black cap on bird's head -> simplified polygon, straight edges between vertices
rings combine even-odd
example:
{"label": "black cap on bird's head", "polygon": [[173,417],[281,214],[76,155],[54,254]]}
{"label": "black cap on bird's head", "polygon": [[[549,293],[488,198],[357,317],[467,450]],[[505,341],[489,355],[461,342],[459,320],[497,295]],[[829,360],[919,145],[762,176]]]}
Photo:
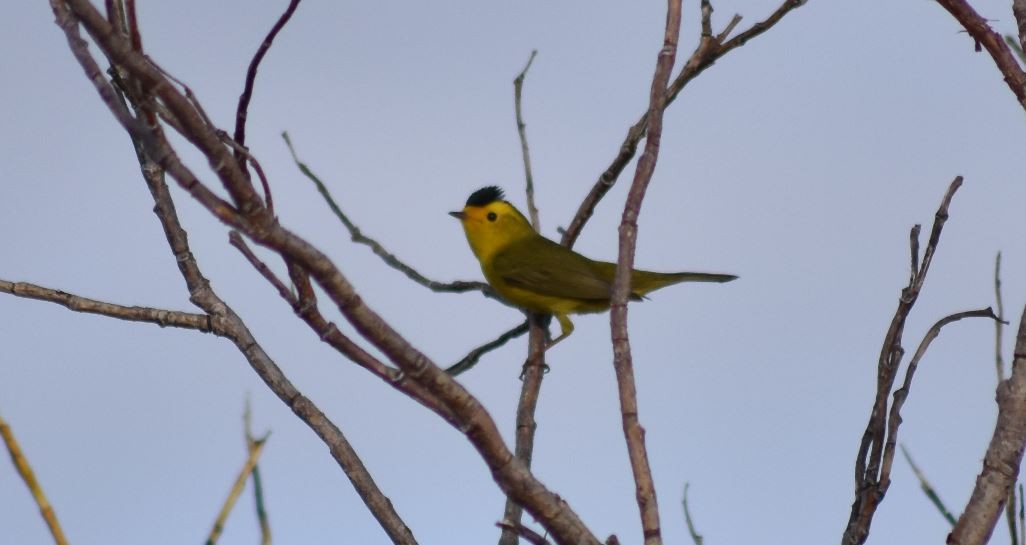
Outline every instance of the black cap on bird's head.
{"label": "black cap on bird's head", "polygon": [[485,206],[496,201],[504,200],[504,193],[502,189],[497,186],[486,186],[472,193],[469,197],[466,203],[466,206]]}

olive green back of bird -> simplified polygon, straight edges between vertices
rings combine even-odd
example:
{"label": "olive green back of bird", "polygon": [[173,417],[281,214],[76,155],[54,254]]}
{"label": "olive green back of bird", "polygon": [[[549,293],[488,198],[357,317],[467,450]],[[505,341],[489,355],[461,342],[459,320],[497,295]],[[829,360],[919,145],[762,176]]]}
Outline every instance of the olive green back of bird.
{"label": "olive green back of bird", "polygon": [[[487,280],[505,297],[516,305],[539,312],[573,313],[599,312],[609,308],[616,268],[616,264],[592,260],[543,237],[536,235],[513,242],[496,252],[489,266],[482,265]],[[682,282],[725,282],[735,279],[734,275],[688,272],[664,273],[633,269],[631,279],[631,298],[637,300],[649,293],[663,287]]]}

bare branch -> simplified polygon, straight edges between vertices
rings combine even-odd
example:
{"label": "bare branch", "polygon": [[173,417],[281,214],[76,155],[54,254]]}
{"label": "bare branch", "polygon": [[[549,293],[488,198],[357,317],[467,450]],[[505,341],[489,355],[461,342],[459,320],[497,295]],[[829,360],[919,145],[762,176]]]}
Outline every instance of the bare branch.
{"label": "bare branch", "polygon": [[[978,14],[969,4],[966,0],[937,0],[962,26],[975,41],[978,48],[981,44],[988,52],[994,61],[1009,87],[1022,107],[1026,109],[1026,73],[1017,61],[1011,50],[999,34],[990,27],[986,19]],[[1017,9],[1013,3],[1013,11],[1016,16],[1019,27],[1020,37],[1022,37],[1026,23],[1026,13],[1021,0]]]}
{"label": "bare branch", "polygon": [[901,443],[900,448],[903,455],[910,466],[914,474],[919,481],[922,490],[927,497],[934,505],[943,517],[953,526],[956,520],[947,508],[932,485],[931,485],[922,471],[914,461],[905,446]]}
{"label": "bare branch", "polygon": [[73,311],[100,315],[123,320],[157,324],[162,327],[171,327],[196,330],[223,336],[223,331],[215,330],[215,325],[208,315],[148,307],[126,306],[91,299],[57,290],[23,282],[11,282],[0,279],[0,292],[8,293],[15,296],[56,303]]}
{"label": "bare branch", "polygon": [[[529,324],[528,356],[524,364],[521,375],[522,387],[517,407],[514,455],[529,468],[532,466],[534,441],[537,425],[535,417],[542,382],[547,369],[544,357],[547,342],[545,324],[547,323],[542,315],[532,313],[525,325]],[[504,520],[519,524],[522,518],[522,507],[512,498],[507,498],[504,510]],[[500,534],[499,545],[517,545],[516,533],[504,531]]]}
{"label": "bare branch", "polygon": [[639,159],[634,178],[628,194],[619,231],[619,254],[611,296],[611,334],[623,429],[636,487],[636,493],[645,545],[660,545],[662,541],[656,494],[644,439],[644,430],[640,423],[632,359],[627,327],[627,307],[637,236],[637,220],[646,190],[654,172],[661,140],[663,113],[667,102],[665,91],[676,57],[681,21],[681,0],[669,0],[663,46],[659,53],[651,87],[645,150]]}
{"label": "bare branch", "polygon": [[938,244],[952,198],[962,183],[962,177],[958,176],[950,184],[937,211],[927,246],[920,262],[918,241],[919,225],[913,228],[910,236],[911,258],[911,272],[908,285],[903,289],[896,310],[882,344],[878,362],[876,397],[860,444],[855,465],[855,495],[849,520],[842,538],[842,545],[859,545],[865,542],[875,512],[884,495],[889,484],[889,463],[886,474],[881,473],[881,464],[884,454],[888,425],[887,419],[888,415],[887,401],[892,389],[904,351],[901,345],[904,328],[908,316],[920,293]]}
{"label": "bare branch", "polygon": [[452,376],[456,376],[466,371],[475,366],[483,355],[504,345],[510,340],[520,336],[528,331],[528,320],[501,334],[495,339],[473,349],[463,358],[454,364],[444,370]]}
{"label": "bare branch", "polygon": [[[528,354],[521,373],[522,387],[517,410],[514,455],[529,468],[532,466],[534,441],[537,424],[535,417],[541,385],[547,368],[544,359],[548,319],[541,315],[530,313],[527,323],[529,327]],[[539,214],[535,203],[533,178],[526,136],[526,126],[523,120],[521,103],[523,82],[537,52],[533,50],[524,68],[514,80],[514,97],[517,125],[525,171],[526,189],[526,199],[532,225],[536,233],[541,231]],[[511,497],[507,497],[504,508],[504,520],[518,526],[522,519],[522,507]],[[518,545],[518,533],[504,528],[498,541],[499,545]]]}
{"label": "bare branch", "polygon": [[[251,60],[247,70],[243,92],[240,95],[237,106],[234,140],[240,146],[245,146],[246,131],[245,132],[248,115],[248,109],[253,93],[255,80],[259,66],[277,35],[289,21],[298,7],[300,0],[290,0],[289,5],[272,27],[258,48]],[[235,149],[235,158],[239,163],[240,167],[245,171],[245,164],[241,150]],[[267,208],[271,208],[270,201]],[[270,195],[268,191],[267,195],[268,199]]]}
{"label": "bare branch", "polygon": [[410,266],[406,264],[375,240],[363,234],[361,230],[355,225],[341,209],[330,193],[327,187],[313,171],[298,158],[287,132],[283,132],[282,136],[291,154],[296,165],[307,178],[312,181],[332,211],[348,230],[354,243],[365,244],[388,265],[404,274],[413,281],[435,292],[449,292],[458,293],[477,290],[484,292],[489,297],[499,299],[490,286],[482,282],[460,281],[445,283],[428,279]]}
{"label": "bare branch", "polygon": [[514,96],[516,120],[525,172],[527,201],[527,206],[531,223],[537,233],[541,230],[538,210],[535,203],[533,178],[526,134],[526,125],[523,120],[522,111],[522,90],[525,77],[537,54],[537,50],[532,50],[530,57],[523,69],[514,80]]}
{"label": "bare branch", "polygon": [[997,311],[997,319],[995,322],[995,362],[998,381],[999,383],[1005,380],[1004,364],[1003,357],[1003,328],[1005,324],[1004,311],[1002,296],[1000,275],[1001,259],[1001,252],[997,252],[995,260],[994,279],[994,287]]}
{"label": "bare branch", "polygon": [[0,436],[3,440],[11,458],[13,464],[35,500],[42,516],[54,539],[56,545],[67,545],[67,540],[60,525],[55,513],[25,456],[8,423],[0,415]]}

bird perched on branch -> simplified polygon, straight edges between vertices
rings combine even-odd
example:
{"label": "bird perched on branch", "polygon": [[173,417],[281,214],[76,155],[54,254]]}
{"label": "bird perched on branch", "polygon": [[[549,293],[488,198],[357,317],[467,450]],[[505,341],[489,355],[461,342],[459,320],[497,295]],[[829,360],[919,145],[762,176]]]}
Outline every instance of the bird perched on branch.
{"label": "bird perched on branch", "polygon": [[[548,344],[549,348],[573,333],[574,327],[567,314],[599,312],[609,309],[616,267],[615,263],[592,260],[538,234],[522,213],[504,199],[503,191],[494,185],[479,189],[471,194],[462,210],[449,213],[460,220],[471,248],[479,262],[487,282],[508,302],[525,310],[555,315],[561,327],[561,335]],[[639,300],[647,294],[662,287],[682,282],[726,282],[736,279],[735,275],[691,272],[663,273],[632,269],[630,300]]]}

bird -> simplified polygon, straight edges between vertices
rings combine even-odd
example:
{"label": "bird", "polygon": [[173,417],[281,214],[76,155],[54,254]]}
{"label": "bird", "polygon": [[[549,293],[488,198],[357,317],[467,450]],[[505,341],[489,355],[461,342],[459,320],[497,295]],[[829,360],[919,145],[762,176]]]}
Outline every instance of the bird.
{"label": "bird", "polygon": [[[561,334],[546,345],[546,351],[568,337],[575,329],[567,314],[602,312],[609,309],[616,267],[615,263],[592,260],[537,233],[525,216],[505,199],[503,190],[496,186],[487,186],[472,192],[462,210],[448,213],[460,220],[471,250],[478,261],[487,282],[501,297],[514,306],[528,311],[554,315],[561,327]],[[727,282],[737,279],[736,275],[698,272],[676,272],[666,273],[632,269],[630,300],[641,300],[646,294],[666,286],[682,282]]]}

